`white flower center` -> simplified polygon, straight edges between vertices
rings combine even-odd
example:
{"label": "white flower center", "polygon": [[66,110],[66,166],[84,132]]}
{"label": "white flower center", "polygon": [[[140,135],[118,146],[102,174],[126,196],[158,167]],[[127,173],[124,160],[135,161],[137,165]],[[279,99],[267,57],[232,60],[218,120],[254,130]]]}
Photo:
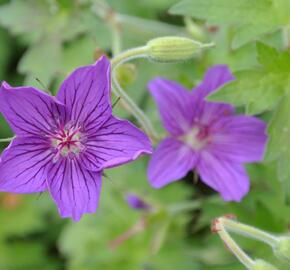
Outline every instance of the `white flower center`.
{"label": "white flower center", "polygon": [[55,163],[59,158],[59,156],[68,157],[66,156],[73,157],[77,155],[84,149],[83,140],[83,136],[79,128],[60,128],[56,134],[52,136],[51,137],[51,143],[52,147],[56,150],[56,154],[54,159]]}
{"label": "white flower center", "polygon": [[194,150],[200,150],[204,148],[209,142],[209,136],[208,131],[206,127],[199,127],[195,126],[186,134],[180,137],[180,138],[183,142],[189,146]]}

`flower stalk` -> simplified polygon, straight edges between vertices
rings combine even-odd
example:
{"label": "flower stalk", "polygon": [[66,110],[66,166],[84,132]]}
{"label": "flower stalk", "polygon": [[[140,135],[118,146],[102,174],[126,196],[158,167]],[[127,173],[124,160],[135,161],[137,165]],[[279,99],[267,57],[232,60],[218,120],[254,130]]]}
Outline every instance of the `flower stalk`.
{"label": "flower stalk", "polygon": [[256,228],[255,227],[240,223],[228,218],[220,217],[222,218],[219,218],[220,221],[226,229],[235,233],[263,242],[271,246],[272,247],[276,246],[278,242],[278,238],[268,233]]}
{"label": "flower stalk", "polygon": [[[221,217],[213,221],[212,231],[218,234],[223,241],[229,249],[247,269],[252,270],[277,270],[277,268],[264,260],[258,259],[253,260],[245,253],[231,237],[228,232],[229,231],[248,237],[261,241],[271,246],[274,250],[279,248],[279,238],[276,237],[268,233],[248,225],[242,224],[231,219],[227,217]],[[284,245],[281,250],[283,251],[285,250]],[[288,251],[286,255],[282,254],[285,257],[287,257]]]}
{"label": "flower stalk", "polygon": [[8,138],[4,138],[0,139],[0,143],[4,142],[4,143],[12,141],[15,137],[12,137]]}
{"label": "flower stalk", "polygon": [[122,53],[117,55],[111,60],[112,68],[112,81],[113,85],[112,90],[115,95],[121,97],[124,104],[127,108],[136,118],[143,128],[146,133],[153,139],[157,139],[158,136],[150,120],[146,115],[121,87],[116,77],[115,71],[118,66],[128,61],[138,58],[142,58],[146,57],[148,49],[147,45],[142,47],[139,47],[128,50]]}
{"label": "flower stalk", "polygon": [[224,218],[217,218],[213,223],[213,225],[212,230],[217,233],[228,248],[237,258],[247,269],[252,269],[255,264],[254,260],[251,259],[238,245],[229,234],[226,229],[224,223]]}

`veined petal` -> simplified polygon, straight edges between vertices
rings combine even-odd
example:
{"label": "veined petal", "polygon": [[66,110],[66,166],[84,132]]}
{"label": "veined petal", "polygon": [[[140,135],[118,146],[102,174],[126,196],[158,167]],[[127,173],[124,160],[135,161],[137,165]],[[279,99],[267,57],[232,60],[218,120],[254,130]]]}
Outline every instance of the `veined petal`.
{"label": "veined petal", "polygon": [[245,169],[242,164],[234,162],[229,161],[213,154],[207,151],[201,151],[201,157],[197,165],[197,170],[201,177],[203,182],[221,194],[222,198],[226,201],[241,201],[244,196],[248,193],[249,189],[249,180]]}
{"label": "veined petal", "polygon": [[100,173],[90,172],[81,166],[78,159],[62,158],[50,168],[48,174],[48,185],[50,192],[58,207],[60,215],[65,218],[69,217],[76,221],[80,220],[83,214],[88,213],[93,213],[97,210],[101,187],[101,177]]}
{"label": "veined petal", "polygon": [[235,79],[226,65],[217,65],[208,69],[206,73],[202,82],[192,91],[192,95],[194,100],[194,106],[196,110],[195,119],[201,124],[205,125],[209,125],[221,117],[234,114],[234,107],[230,104],[210,102],[206,101],[205,99],[207,95],[216,90],[225,84]]}
{"label": "veined petal", "polygon": [[57,96],[58,99],[65,104],[67,109],[66,114],[66,120],[82,126],[84,130],[93,131],[97,130],[111,115],[112,111],[110,100],[110,61],[104,56],[94,64],[89,66],[85,66],[77,69],[63,82]]}
{"label": "veined petal", "polygon": [[209,102],[205,101],[201,101],[200,104],[196,103],[197,108],[199,108],[199,110],[197,110],[196,116],[200,124],[209,126],[216,122],[217,121],[222,117],[233,115],[235,110],[233,106],[228,104],[216,103]]}
{"label": "veined petal", "polygon": [[149,82],[148,87],[157,104],[161,117],[164,126],[167,131],[173,135],[180,135],[187,131],[191,126],[193,122],[195,109],[192,96],[190,92],[180,85],[173,81],[168,80],[161,78],[157,78]]}
{"label": "veined petal", "polygon": [[173,138],[167,138],[161,142],[153,154],[149,164],[148,171],[148,177],[151,185],[156,188],[160,188],[172,182],[180,179],[185,176],[188,172],[194,168],[198,159],[198,153],[196,153],[190,148],[181,142]]}
{"label": "veined petal", "polygon": [[83,152],[81,158],[83,163],[86,168],[93,171],[99,171],[103,169],[117,166],[134,160],[142,154],[151,154],[152,150],[151,143],[148,137],[144,133],[129,122],[125,120],[120,120],[112,116],[95,134],[90,135],[85,145],[87,150]]}
{"label": "veined petal", "polygon": [[202,82],[194,89],[193,90],[193,95],[198,96],[200,100],[201,99],[205,98],[205,97],[225,84],[235,79],[229,69],[226,65],[216,65],[211,67],[207,70]]}
{"label": "veined petal", "polygon": [[0,191],[4,192],[25,193],[41,192],[47,190],[46,179],[46,169],[52,161],[53,156],[48,141],[44,139],[35,137],[27,137],[23,138],[16,138],[12,141],[7,149],[2,153],[0,165]]}
{"label": "veined petal", "polygon": [[51,132],[51,129],[57,126],[62,120],[63,105],[56,101],[56,99],[39,90],[32,87],[11,87],[5,82],[3,82],[0,88],[0,112],[2,113],[12,129],[18,136],[33,136],[46,135]]}
{"label": "veined petal", "polygon": [[239,162],[253,162],[262,161],[264,153],[267,139],[266,130],[266,123],[259,119],[254,117],[248,116],[230,116],[222,118],[211,127],[211,143],[210,147],[211,151],[214,151],[217,155],[229,160]]}

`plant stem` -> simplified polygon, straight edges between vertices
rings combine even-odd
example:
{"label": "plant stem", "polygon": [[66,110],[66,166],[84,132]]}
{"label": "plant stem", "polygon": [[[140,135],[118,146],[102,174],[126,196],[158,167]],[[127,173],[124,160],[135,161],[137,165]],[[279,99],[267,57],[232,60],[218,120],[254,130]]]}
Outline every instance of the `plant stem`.
{"label": "plant stem", "polygon": [[124,63],[133,59],[145,57],[148,49],[147,45],[142,47],[139,47],[125,51],[122,53],[117,55],[111,60],[112,68],[112,79],[113,85],[112,90],[114,94],[121,97],[127,108],[136,118],[143,128],[144,130],[154,141],[158,136],[150,120],[145,114],[121,87],[116,77],[115,71],[118,66]]}
{"label": "plant stem", "polygon": [[111,26],[112,36],[112,52],[114,56],[119,54],[120,53],[122,49],[121,42],[121,31],[119,26],[117,25],[113,26]]}
{"label": "plant stem", "polygon": [[8,142],[12,141],[15,137],[11,137],[9,138],[4,138],[0,139],[0,142]]}
{"label": "plant stem", "polygon": [[220,222],[230,231],[234,232],[238,234],[252,238],[263,242],[273,247],[277,244],[278,240],[278,238],[268,233],[254,227],[240,223],[230,219],[224,218],[219,218]]}
{"label": "plant stem", "polygon": [[220,218],[216,220],[215,226],[215,230],[226,245],[228,248],[237,258],[247,269],[252,269],[252,268],[254,265],[254,261],[243,251],[231,237],[226,230],[223,221],[226,219]]}
{"label": "plant stem", "polygon": [[116,68],[116,67],[125,62],[138,58],[142,58],[146,57],[148,51],[148,47],[146,46],[140,46],[142,47],[138,47],[128,50],[127,50],[117,55],[113,58],[111,62],[112,64],[112,69]]}
{"label": "plant stem", "polygon": [[195,210],[201,207],[202,204],[200,200],[197,200],[193,201],[188,201],[181,203],[175,204],[169,207],[169,211],[171,214],[175,214],[181,212],[193,210]]}
{"label": "plant stem", "polygon": [[288,24],[286,27],[285,25],[282,29],[282,35],[284,48],[287,50],[290,48],[290,36],[289,38],[290,32],[289,34],[290,30],[290,26]]}

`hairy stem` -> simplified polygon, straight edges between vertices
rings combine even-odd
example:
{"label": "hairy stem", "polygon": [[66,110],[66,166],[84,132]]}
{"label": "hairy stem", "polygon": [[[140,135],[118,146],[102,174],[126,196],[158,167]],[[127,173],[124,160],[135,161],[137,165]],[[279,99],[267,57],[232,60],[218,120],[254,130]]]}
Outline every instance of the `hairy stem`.
{"label": "hairy stem", "polygon": [[15,137],[12,137],[8,138],[4,138],[0,139],[0,143],[3,142],[8,142],[12,141]]}
{"label": "hairy stem", "polygon": [[142,47],[139,47],[125,51],[122,53],[117,55],[111,60],[112,68],[112,75],[113,87],[112,89],[113,93],[121,98],[127,109],[129,111],[134,115],[145,131],[153,140],[157,138],[157,134],[150,120],[146,115],[129,96],[122,88],[117,80],[115,72],[118,66],[124,63],[133,59],[139,58],[146,57],[148,49],[146,45]]}
{"label": "hairy stem", "polygon": [[273,247],[277,244],[278,240],[278,238],[268,233],[254,227],[240,223],[230,219],[224,218],[219,218],[220,221],[228,230],[241,235],[255,239],[263,242]]}
{"label": "hairy stem", "polygon": [[215,221],[214,227],[215,225],[214,230],[216,231],[227,247],[237,258],[247,269],[252,269],[255,263],[254,262],[238,245],[232,238],[228,233],[225,228],[223,221],[226,219],[220,218]]}

